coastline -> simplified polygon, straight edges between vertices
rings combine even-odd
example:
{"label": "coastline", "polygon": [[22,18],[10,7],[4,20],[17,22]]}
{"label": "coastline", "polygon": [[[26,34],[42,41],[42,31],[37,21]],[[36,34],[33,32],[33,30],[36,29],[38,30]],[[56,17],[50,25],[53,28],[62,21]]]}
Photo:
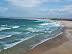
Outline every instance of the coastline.
{"label": "coastline", "polygon": [[[49,53],[49,54],[52,54],[54,51],[52,52],[53,49],[62,46],[63,44],[69,42],[69,38],[68,37],[69,37],[69,33],[72,33],[71,31],[70,32],[67,31],[71,28],[67,27],[66,23],[67,21],[58,21],[58,22],[61,22],[62,25],[64,25],[64,28],[63,31],[64,33],[58,36],[57,37],[49,40],[48,40],[41,44],[40,44],[34,48],[33,49],[29,50],[27,52],[26,54],[48,54]],[[24,43],[23,42],[22,43],[18,44],[16,46],[13,47],[3,51],[4,51],[0,52],[0,54],[25,54],[26,51],[23,50],[25,48],[23,47]],[[57,20],[49,20],[49,21],[57,21]],[[45,20],[47,20],[46,18]],[[69,23],[70,23],[70,20]],[[68,36],[67,33],[68,33]],[[44,20],[44,19],[43,19]],[[65,28],[66,27],[66,28]],[[52,52],[52,53],[51,52]],[[56,52],[55,53],[56,53]]]}
{"label": "coastline", "polygon": [[[64,27],[63,30],[64,33],[53,39],[49,40],[48,40],[42,44],[39,45],[33,49],[28,52],[27,54],[72,54],[72,49],[71,44],[72,46],[71,42],[72,44],[72,28],[71,24],[72,26],[72,21],[63,21],[53,20],[54,21],[60,22]],[[46,20],[48,19],[43,19]],[[51,21],[52,21],[52,20],[51,20]]]}

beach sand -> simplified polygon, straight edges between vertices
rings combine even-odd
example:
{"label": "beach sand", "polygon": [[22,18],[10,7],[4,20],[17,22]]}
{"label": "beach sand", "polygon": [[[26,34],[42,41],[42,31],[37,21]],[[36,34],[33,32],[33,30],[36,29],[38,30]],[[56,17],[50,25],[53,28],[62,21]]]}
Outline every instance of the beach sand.
{"label": "beach sand", "polygon": [[[62,25],[64,25],[64,28],[63,28],[63,34],[62,34],[55,38],[54,39],[51,39],[35,47],[35,48],[31,49],[32,50],[24,51],[25,47],[24,47],[24,42],[21,43],[16,45],[16,46],[13,47],[6,50],[1,51],[0,54],[72,54],[72,21],[60,21],[60,20],[59,21],[58,20],[51,20],[51,21],[58,21],[58,22],[61,22]],[[43,20],[48,20],[48,19],[43,19]],[[50,20],[50,19],[49,20]]]}

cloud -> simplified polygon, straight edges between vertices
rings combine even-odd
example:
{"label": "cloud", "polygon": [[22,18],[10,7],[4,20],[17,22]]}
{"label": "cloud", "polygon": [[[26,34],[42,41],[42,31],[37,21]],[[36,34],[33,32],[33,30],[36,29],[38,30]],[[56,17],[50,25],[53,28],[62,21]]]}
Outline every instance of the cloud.
{"label": "cloud", "polygon": [[22,7],[37,7],[45,3],[46,2],[72,2],[72,0],[6,0],[4,1],[8,2],[9,5],[12,5]]}
{"label": "cloud", "polygon": [[62,2],[62,0],[44,0],[47,2]]}
{"label": "cloud", "polygon": [[61,7],[68,9],[72,9],[72,5],[65,5]]}
{"label": "cloud", "polygon": [[9,9],[6,7],[0,7],[0,13],[3,13],[7,11]]}
{"label": "cloud", "polygon": [[72,2],[72,0],[63,0],[67,2]]}
{"label": "cloud", "polygon": [[[52,17],[57,17],[58,18],[58,17],[61,17],[61,18],[72,18],[72,5],[65,5],[65,6],[62,6],[62,8],[59,9],[41,9],[40,11],[47,15],[45,15],[52,18]],[[45,12],[45,13],[44,13]]]}
{"label": "cloud", "polygon": [[72,2],[72,0],[45,0],[43,1],[50,2]]}
{"label": "cloud", "polygon": [[12,5],[24,7],[34,7],[40,5],[42,5],[40,4],[44,1],[40,0],[4,0],[6,1],[10,4]]}
{"label": "cloud", "polygon": [[[8,14],[9,16],[12,15],[12,16],[24,16],[24,17],[51,17],[52,18],[52,17],[66,17],[66,18],[70,16],[70,17],[72,17],[71,14],[72,14],[72,5],[63,5],[63,4],[59,6],[57,6],[55,9],[54,5],[51,2],[54,2],[55,4],[58,4],[57,2],[60,2],[59,4],[61,4],[61,2],[71,2],[71,0],[3,0],[6,1],[8,3],[8,7],[9,9],[8,9]],[[53,6],[49,6],[50,5],[49,3],[51,3]],[[46,4],[49,4],[49,5],[46,5]],[[45,6],[45,7],[44,6]],[[49,6],[49,7],[48,6]],[[2,8],[1,9],[2,9]]]}

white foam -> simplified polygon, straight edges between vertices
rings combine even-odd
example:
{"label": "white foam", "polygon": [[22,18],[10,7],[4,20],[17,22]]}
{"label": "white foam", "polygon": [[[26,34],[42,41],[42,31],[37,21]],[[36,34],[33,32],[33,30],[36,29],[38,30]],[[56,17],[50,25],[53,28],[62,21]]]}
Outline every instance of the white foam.
{"label": "white foam", "polygon": [[5,48],[3,49],[7,49],[12,47],[24,41],[32,38],[36,36],[35,35],[33,36],[22,39],[18,42],[17,42],[10,44],[5,44]]}
{"label": "white foam", "polygon": [[36,36],[37,35],[39,34],[37,34],[35,35],[30,37],[24,38],[17,42],[10,44],[4,44],[5,48],[2,49],[7,49],[12,47],[22,42],[32,38]]}
{"label": "white foam", "polygon": [[7,26],[5,25],[0,25],[3,26]]}
{"label": "white foam", "polygon": [[15,32],[13,33],[18,34],[23,33],[21,32]]}
{"label": "white foam", "polygon": [[52,33],[54,31],[47,31],[47,33]]}
{"label": "white foam", "polygon": [[31,32],[26,32],[26,34],[29,34]]}
{"label": "white foam", "polygon": [[61,26],[61,23],[59,22],[54,22],[54,26]]}
{"label": "white foam", "polygon": [[45,29],[41,29],[31,28],[27,28],[26,30],[33,32],[37,32],[42,31]]}
{"label": "white foam", "polygon": [[50,22],[46,22],[39,25],[43,26],[47,26],[46,25],[50,27],[56,26],[55,27],[61,26],[60,22],[52,22],[48,23]]}
{"label": "white foam", "polygon": [[48,25],[50,23],[42,23],[44,24],[39,24],[43,26],[45,25]]}
{"label": "white foam", "polygon": [[28,28],[27,30],[34,29],[32,28]]}
{"label": "white foam", "polygon": [[10,34],[19,34],[23,32],[21,32],[7,32]]}
{"label": "white foam", "polygon": [[2,35],[0,35],[0,39],[4,39],[5,38],[13,36],[11,35],[6,35],[8,36]]}
{"label": "white foam", "polygon": [[6,36],[7,35],[13,35],[23,33],[21,32],[1,32],[2,34]]}
{"label": "white foam", "polygon": [[41,44],[48,40],[55,38],[60,35],[64,33],[62,32],[53,37],[46,39],[45,39],[40,42],[31,46],[33,47],[30,49],[32,49]]}
{"label": "white foam", "polygon": [[21,26],[14,26],[11,28],[19,28]]}
{"label": "white foam", "polygon": [[6,24],[4,25],[0,25],[3,26],[9,26]]}
{"label": "white foam", "polygon": [[2,27],[1,26],[0,31],[8,29],[12,29],[10,28],[6,28]]}
{"label": "white foam", "polygon": [[[33,36],[22,39],[18,42],[17,42],[10,44],[5,44],[6,47],[4,49],[10,48],[22,42],[31,38],[35,37],[35,35]],[[33,32],[45,31],[44,30],[44,29],[49,30],[49,28],[46,29],[46,27],[42,29],[32,28],[28,27],[30,28],[25,29]],[[40,43],[34,44],[32,48],[33,48],[42,43],[48,40],[56,37],[61,34],[63,33],[61,33],[59,34],[54,37],[53,37],[46,39],[42,40]],[[46,25],[49,25],[51,23],[43,23],[39,25],[42,27]],[[55,25],[53,26],[59,26],[61,24],[53,23],[53,21],[51,26]],[[19,28],[21,26],[14,26],[11,28]],[[13,35],[9,35],[6,37],[2,37],[4,38],[11,37]],[[27,34],[31,33],[29,32],[25,33]],[[12,29],[10,28],[5,28],[8,29]],[[17,33],[17,34],[21,34],[19,33]],[[51,33],[50,30],[49,32]],[[39,33],[42,34],[44,33]],[[4,28],[3,30],[5,30]],[[47,32],[46,30],[45,32]],[[37,33],[36,35],[38,35]],[[15,34],[16,34],[16,33],[15,33]]]}
{"label": "white foam", "polygon": [[51,28],[46,28],[46,30],[49,30]]}
{"label": "white foam", "polygon": [[40,21],[33,21],[36,22],[42,22]]}

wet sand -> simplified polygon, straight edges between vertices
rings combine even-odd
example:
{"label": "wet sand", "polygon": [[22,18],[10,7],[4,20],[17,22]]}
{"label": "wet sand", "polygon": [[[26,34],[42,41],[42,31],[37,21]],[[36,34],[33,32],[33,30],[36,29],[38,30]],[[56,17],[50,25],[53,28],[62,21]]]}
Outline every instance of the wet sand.
{"label": "wet sand", "polygon": [[[33,49],[28,51],[27,54],[72,54],[72,21],[59,21],[61,20],[57,21],[59,20],[53,20],[56,21],[63,23],[61,24],[64,25],[64,33],[53,39],[47,41],[39,45]],[[43,19],[46,20],[48,19]]]}
{"label": "wet sand", "polygon": [[[56,20],[53,20],[53,21],[56,21],[61,22],[62,25],[64,25],[63,32],[64,33],[55,38],[47,41],[41,44],[30,50],[26,51],[24,51],[25,47],[24,46],[24,42],[21,43],[16,45],[16,46],[13,47],[6,50],[1,51],[0,54],[72,54],[72,46],[71,48],[72,44],[72,21],[62,21],[58,20],[60,21]],[[42,19],[44,20],[48,20],[52,21],[52,20],[49,19]],[[25,46],[26,46],[26,45],[25,44]],[[26,50],[27,50],[27,49],[26,48]]]}

